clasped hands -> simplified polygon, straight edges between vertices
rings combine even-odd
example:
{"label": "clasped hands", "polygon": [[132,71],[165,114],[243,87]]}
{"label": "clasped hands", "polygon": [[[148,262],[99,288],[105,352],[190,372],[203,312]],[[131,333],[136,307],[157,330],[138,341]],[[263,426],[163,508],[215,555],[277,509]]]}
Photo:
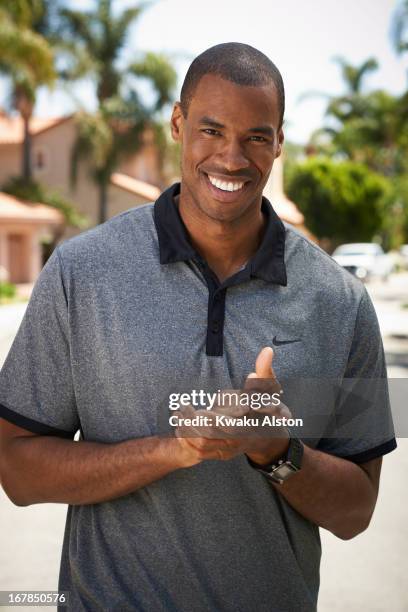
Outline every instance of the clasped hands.
{"label": "clasped hands", "polygon": [[[207,459],[227,460],[244,453],[253,461],[258,464],[263,465],[273,462],[285,454],[289,444],[289,437],[288,430],[284,427],[262,427],[259,423],[266,415],[270,416],[290,418],[292,416],[288,408],[281,402],[277,405],[269,405],[255,410],[249,406],[238,405],[216,406],[209,412],[203,409],[196,410],[190,405],[176,412],[183,424],[176,428],[175,434],[186,460],[186,465],[193,465]],[[255,392],[261,392],[270,395],[283,392],[273,370],[272,363],[274,353],[272,347],[264,347],[256,358],[255,372],[249,373],[242,391],[250,395]],[[216,424],[216,415],[222,415],[235,418],[246,417],[258,420],[258,424],[241,426],[220,423]],[[182,422],[188,418],[211,415],[211,424],[197,425],[186,425]]]}

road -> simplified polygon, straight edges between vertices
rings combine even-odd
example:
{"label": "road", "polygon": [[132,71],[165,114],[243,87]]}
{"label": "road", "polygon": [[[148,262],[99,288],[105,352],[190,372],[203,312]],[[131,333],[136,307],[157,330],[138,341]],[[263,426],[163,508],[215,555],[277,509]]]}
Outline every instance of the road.
{"label": "road", "polygon": [[[406,580],[408,565],[405,552],[408,541],[408,523],[406,517],[408,502],[408,494],[406,485],[408,472],[408,440],[399,437],[397,450],[383,458],[383,463],[378,501],[372,521],[368,530],[350,541],[342,541],[325,530],[321,530],[322,549],[321,586],[319,601],[319,612],[408,612],[408,590]],[[408,304],[408,273],[392,275],[388,283],[375,282],[367,286],[371,298],[374,304],[382,333],[387,363],[388,378],[408,378],[408,308],[401,307]]]}
{"label": "road", "polygon": [[[398,439],[398,450],[384,457],[378,504],[369,530],[350,541],[342,541],[321,529],[323,554],[321,569],[321,587],[319,601],[319,612],[408,612],[408,602],[406,546],[408,541],[408,522],[405,517],[408,504],[408,489],[406,485],[408,470],[408,439]],[[5,494],[0,491],[0,590],[51,590],[56,589],[66,509],[65,505],[49,504],[18,508],[11,504]],[[408,378],[408,308],[401,307],[408,302],[408,274],[393,275],[388,284],[375,283],[367,286],[374,303],[381,327],[390,378]],[[24,305],[0,307],[0,363],[5,357],[25,309]]]}

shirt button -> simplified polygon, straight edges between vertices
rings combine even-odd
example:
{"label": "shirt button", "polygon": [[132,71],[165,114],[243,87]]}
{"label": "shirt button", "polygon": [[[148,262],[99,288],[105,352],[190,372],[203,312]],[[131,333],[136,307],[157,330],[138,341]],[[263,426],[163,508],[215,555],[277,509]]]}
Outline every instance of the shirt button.
{"label": "shirt button", "polygon": [[215,333],[219,332],[220,328],[219,322],[218,321],[214,321],[213,320],[211,329],[213,333]]}

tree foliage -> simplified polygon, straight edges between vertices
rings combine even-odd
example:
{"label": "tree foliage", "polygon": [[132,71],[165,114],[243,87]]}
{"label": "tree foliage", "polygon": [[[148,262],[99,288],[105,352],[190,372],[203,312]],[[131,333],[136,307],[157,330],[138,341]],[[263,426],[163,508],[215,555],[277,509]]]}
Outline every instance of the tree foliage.
{"label": "tree foliage", "polygon": [[51,22],[51,17],[49,13],[49,3],[44,0],[16,0],[12,2],[5,0],[0,0],[0,72],[11,80],[12,98],[12,105],[21,115],[24,125],[24,137],[22,151],[22,175],[28,183],[31,179],[31,144],[29,128],[29,122],[32,115],[38,88],[44,85],[50,87],[54,85],[56,78],[54,51],[46,34],[50,33],[47,29]]}
{"label": "tree foliage", "polygon": [[[74,185],[80,163],[85,161],[99,189],[99,219],[101,223],[107,218],[107,188],[111,174],[122,158],[140,149],[143,131],[150,126],[160,145],[163,141],[160,129],[160,112],[171,99],[176,82],[176,74],[169,60],[162,54],[138,52],[129,62],[123,55],[129,38],[130,29],[148,5],[142,2],[136,6],[117,12],[120,5],[112,0],[95,0],[90,9],[82,10],[71,9],[65,0],[0,0],[0,71],[11,79],[13,94],[13,105],[20,113],[24,122],[24,134],[22,174],[28,186],[32,187],[31,170],[31,144],[29,127],[38,88],[42,86],[52,87],[56,82],[69,84],[88,77],[94,83],[98,107],[95,113],[78,112],[78,138],[72,152],[71,178]],[[139,93],[140,81],[147,81],[151,87],[153,102],[148,104]]]}
{"label": "tree foliage", "polygon": [[81,215],[77,210],[74,204],[63,197],[58,191],[49,189],[37,181],[32,180],[28,182],[19,177],[11,177],[1,188],[2,191],[25,201],[36,203],[42,203],[52,207],[60,211],[64,218],[67,225],[79,228],[84,228],[88,225],[88,221],[85,216]]}
{"label": "tree foliage", "polygon": [[[96,113],[81,112],[78,116],[78,139],[72,152],[72,182],[76,179],[79,163],[86,158],[92,176],[99,188],[99,221],[103,222],[107,216],[107,187],[110,176],[124,156],[134,153],[140,148],[144,131],[151,125],[153,133],[161,133],[155,127],[160,110],[170,101],[176,82],[176,74],[168,59],[163,55],[150,52],[140,53],[138,59],[131,62],[124,61],[122,53],[127,43],[130,28],[146,7],[145,3],[125,10],[118,15],[112,9],[112,0],[98,0],[92,10],[81,11],[64,8],[61,12],[60,34],[62,54],[65,60],[64,68],[59,74],[69,82],[89,76],[94,83],[98,106]],[[155,95],[153,103],[149,105],[140,97],[138,85],[141,79],[148,80]]]}
{"label": "tree foliage", "polygon": [[[379,66],[374,58],[370,58],[358,66],[354,66],[337,57],[345,88],[343,95],[329,97],[326,109],[326,124],[313,134],[307,146],[308,155],[326,156],[330,160],[342,160],[364,165],[370,172],[371,180],[377,175],[376,184],[386,186],[384,197],[373,201],[373,219],[366,215],[366,209],[353,213],[357,222],[354,228],[350,227],[350,233],[346,236],[339,220],[338,235],[350,241],[353,235],[359,241],[368,235],[373,235],[373,226],[378,231],[385,247],[397,247],[403,242],[408,241],[408,191],[404,188],[405,182],[402,178],[408,174],[408,91],[398,97],[380,89],[365,93],[364,88],[364,78]],[[324,211],[323,217],[316,222],[319,226],[319,232],[323,231],[324,224],[331,237],[335,239],[336,227],[330,224]],[[338,166],[327,164],[326,172],[335,172],[333,183],[337,180]],[[313,184],[317,170],[315,166],[310,166],[311,175],[310,179]],[[351,209],[344,198],[345,213],[341,218],[348,219],[347,214]],[[364,198],[359,198],[360,206],[367,207]],[[360,219],[367,221],[367,230],[364,229]],[[381,200],[383,204],[375,210],[376,203]],[[296,200],[302,208],[302,201]],[[305,197],[303,190],[300,197]]]}
{"label": "tree foliage", "polygon": [[35,97],[35,90],[41,85],[50,85],[54,83],[55,77],[53,52],[46,39],[31,28],[35,13],[30,11],[29,3],[23,2],[10,3],[3,0],[0,3],[0,72],[11,78],[15,87],[26,87],[27,95],[32,102]]}
{"label": "tree foliage", "polygon": [[304,215],[308,228],[320,239],[329,239],[333,246],[341,242],[370,241],[382,226],[384,204],[389,188],[387,180],[367,169],[364,165],[349,161],[336,162],[326,158],[312,158],[292,167],[288,181],[287,189],[289,197],[296,202]]}

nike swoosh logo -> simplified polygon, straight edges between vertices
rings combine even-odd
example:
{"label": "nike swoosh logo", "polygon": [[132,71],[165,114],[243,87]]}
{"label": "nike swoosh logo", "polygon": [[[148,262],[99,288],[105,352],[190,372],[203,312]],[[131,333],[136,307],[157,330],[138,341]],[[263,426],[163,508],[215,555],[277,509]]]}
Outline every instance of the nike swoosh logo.
{"label": "nike swoosh logo", "polygon": [[273,344],[276,346],[284,345],[299,342],[301,342],[301,339],[283,340],[278,340],[276,336],[273,339]]}

